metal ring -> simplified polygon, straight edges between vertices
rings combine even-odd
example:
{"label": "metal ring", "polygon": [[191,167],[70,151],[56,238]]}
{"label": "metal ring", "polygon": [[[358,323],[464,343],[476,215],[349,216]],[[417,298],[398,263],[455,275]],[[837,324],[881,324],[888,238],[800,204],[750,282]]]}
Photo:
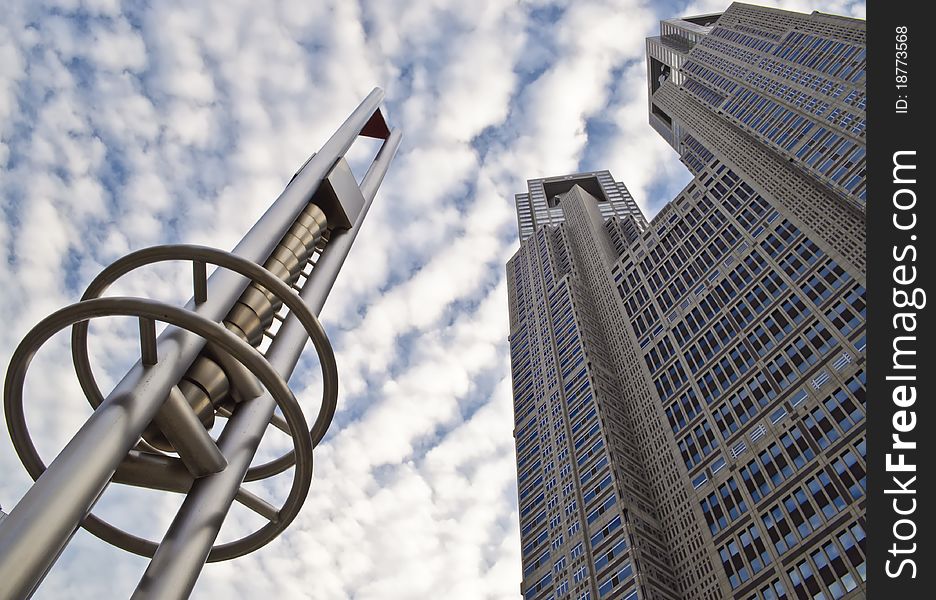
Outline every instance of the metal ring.
{"label": "metal ring", "polygon": [[[147,299],[122,297],[108,297],[83,301],[59,310],[45,318],[28,333],[13,354],[7,374],[4,391],[6,419],[14,446],[22,462],[35,481],[47,469],[29,436],[23,408],[23,387],[30,362],[38,349],[54,334],[64,328],[94,318],[108,316],[129,316],[144,317],[172,324],[192,332],[224,349],[248,368],[262,383],[282,411],[291,431],[297,458],[297,468],[289,494],[279,512],[279,519],[238,540],[213,547],[208,557],[210,561],[224,560],[246,554],[264,545],[279,535],[297,515],[311,485],[313,444],[310,436],[304,436],[306,421],[298,402],[285,381],[257,350],[219,324],[186,309]],[[152,557],[158,547],[156,543],[128,533],[90,514],[81,523],[87,530],[115,546],[140,555]]]}
{"label": "metal ring", "polygon": [[[284,282],[264,268],[249,260],[229,252],[199,245],[178,244],[150,247],[133,252],[117,260],[106,268],[90,283],[81,300],[99,297],[108,287],[125,274],[139,267],[165,261],[203,261],[235,272],[263,286],[277,296],[301,322],[312,341],[320,360],[323,378],[323,395],[321,407],[315,421],[309,430],[315,448],[321,440],[331,423],[337,407],[338,377],[333,350],[319,321],[297,294]],[[79,381],[90,403],[94,408],[104,400],[91,370],[87,347],[87,322],[75,324],[72,333],[72,355]],[[283,472],[296,463],[295,451],[291,451],[275,459],[249,468],[244,481],[257,481]],[[148,451],[160,452],[147,444],[144,448]]]}

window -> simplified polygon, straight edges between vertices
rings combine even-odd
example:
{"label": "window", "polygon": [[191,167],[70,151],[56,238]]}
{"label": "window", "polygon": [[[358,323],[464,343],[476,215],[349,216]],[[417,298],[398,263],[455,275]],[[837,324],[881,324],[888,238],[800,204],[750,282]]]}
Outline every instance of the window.
{"label": "window", "polygon": [[759,464],[756,459],[752,459],[748,464],[742,467],[739,471],[746,488],[755,502],[759,502],[761,498],[765,496],[771,490],[771,486],[762,471]]}
{"label": "window", "polygon": [[857,522],[848,526],[837,535],[837,539],[841,546],[848,562],[855,570],[862,582],[866,580],[865,541],[865,533],[861,525]]}
{"label": "window", "polygon": [[819,577],[828,589],[834,599],[842,598],[847,593],[857,588],[857,583],[848,569],[836,544],[830,540],[818,548],[809,555],[816,568]]}
{"label": "window", "polygon": [[804,239],[794,246],[790,253],[781,260],[779,264],[781,268],[795,281],[813,264],[824,254],[815,243],[808,239]]}
{"label": "window", "polygon": [[850,292],[831,306],[825,313],[834,326],[842,335],[846,337],[863,326],[866,315],[865,289],[857,283]]}
{"label": "window", "polygon": [[814,477],[806,481],[806,485],[810,493],[813,500],[827,521],[832,518],[847,506],[847,504],[837,491],[828,474],[824,471],[821,471]]}
{"label": "window", "polygon": [[733,538],[729,543],[719,548],[719,553],[723,567],[728,577],[731,588],[735,589],[750,578],[750,573],[741,556],[740,550],[736,541]]}
{"label": "window", "polygon": [[798,426],[794,426],[780,437],[780,441],[786,453],[792,460],[796,469],[802,468],[806,463],[814,458],[815,454],[804,438]]}
{"label": "window", "polygon": [[678,433],[690,421],[701,412],[701,407],[694,389],[690,388],[679,396],[677,400],[666,409],[666,414],[674,433]]}
{"label": "window", "polygon": [[781,555],[796,545],[797,540],[790,523],[781,508],[779,504],[773,506],[766,512],[761,515],[761,520],[767,533],[768,537],[774,545],[777,554]]}
{"label": "window", "polygon": [[703,513],[713,535],[727,526],[728,523],[735,520],[741,515],[747,511],[747,506],[734,477],[730,477],[726,482],[719,486],[717,490],[710,494],[700,502]]}
{"label": "window", "polygon": [[728,437],[738,429],[737,419],[727,402],[721,405],[713,411],[714,415],[715,423],[719,430],[723,439],[728,439]]}
{"label": "window", "polygon": [[628,581],[632,577],[633,573],[632,565],[628,563],[621,568],[618,572],[599,586],[599,597],[603,597],[622,584]]}
{"label": "window", "polygon": [[818,355],[823,355],[829,352],[836,344],[832,337],[832,333],[827,330],[825,326],[817,322],[808,327],[803,333],[803,337],[815,351]]}
{"label": "window", "polygon": [[676,360],[654,380],[656,388],[661,400],[666,401],[680,387],[687,381],[687,376],[680,361]]}
{"label": "window", "polygon": [[678,445],[688,469],[700,463],[702,459],[710,454],[716,447],[715,437],[707,420],[704,420],[681,440]]}
{"label": "window", "polygon": [[808,414],[803,419],[803,423],[813,439],[814,439],[821,449],[825,449],[839,438],[840,434],[834,427],[821,407],[816,407]]}
{"label": "window", "polygon": [[[833,464],[833,467],[837,475],[848,490],[849,494],[853,500],[857,500],[865,494],[866,488],[866,473],[864,461],[858,458],[852,449],[848,449],[841,453]],[[865,441],[861,440],[858,445],[862,452],[865,447]]]}
{"label": "window", "polygon": [[783,499],[782,503],[786,511],[789,515],[792,523],[801,539],[807,538],[822,522],[822,518],[809,501],[807,494],[802,488],[796,488],[794,492]]}
{"label": "window", "polygon": [[803,560],[788,570],[787,574],[793,585],[793,592],[799,598],[819,598],[823,596],[822,591],[810,565],[807,560]]}
{"label": "window", "polygon": [[584,495],[584,502],[587,504],[594,499],[605,489],[610,487],[612,478],[610,474],[599,482],[594,488],[588,490]]}
{"label": "window", "polygon": [[855,400],[843,389],[839,388],[823,401],[822,405],[843,432],[849,431],[855,425],[864,420],[864,413]]}
{"label": "window", "polygon": [[797,324],[801,323],[804,319],[811,311],[801,299],[797,295],[793,294],[781,303],[779,308],[792,323]]}
{"label": "window", "polygon": [[758,527],[754,524],[752,524],[743,531],[739,537],[744,554],[751,567],[752,574],[758,573],[771,563],[771,557],[762,539]]}
{"label": "window", "polygon": [[524,578],[530,573],[534,571],[540,566],[547,563],[549,559],[550,553],[548,549],[547,549],[534,561],[529,564],[524,570]]}
{"label": "window", "polygon": [[603,503],[587,515],[586,520],[589,525],[599,518],[601,515],[616,503],[616,496],[612,493]]}
{"label": "window", "polygon": [[767,363],[767,369],[774,380],[781,389],[785,389],[798,380],[797,372],[787,359],[784,354],[780,354]]}
{"label": "window", "polygon": [[600,572],[603,568],[616,558],[620,557],[626,550],[628,546],[626,539],[622,537],[609,549],[601,553],[595,562],[595,569],[596,573]]}
{"label": "window", "polygon": [[757,593],[749,597],[747,600],[787,600],[788,598],[783,582],[778,578],[773,580],[766,585],[760,588]]}
{"label": "window", "polygon": [[833,260],[829,259],[812,275],[801,285],[807,297],[817,306],[821,305],[831,296],[834,291],[838,289],[852,278],[838,265]]}
{"label": "window", "polygon": [[764,472],[770,479],[774,487],[780,484],[792,474],[793,470],[785,456],[781,451],[777,443],[772,443],[763,451],[757,456],[764,468]]}
{"label": "window", "polygon": [[564,569],[565,569],[566,565],[565,556],[561,556],[553,565],[553,569],[557,574]]}

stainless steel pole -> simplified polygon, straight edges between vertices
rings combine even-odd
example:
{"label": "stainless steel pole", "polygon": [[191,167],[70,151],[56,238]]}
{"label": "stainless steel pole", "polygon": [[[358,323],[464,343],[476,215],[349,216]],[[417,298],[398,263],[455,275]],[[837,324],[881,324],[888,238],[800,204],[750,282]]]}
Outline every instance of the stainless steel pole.
{"label": "stainless steel pole", "polygon": [[[180,379],[204,346],[205,340],[190,332],[169,325],[157,341],[158,363],[149,367],[138,362],[117,385],[0,525],[0,598],[22,598],[30,596],[101,494],[119,464],[139,439],[142,432],[164,404],[169,391]],[[336,161],[346,152],[378,106],[384,93],[376,87],[328,141],[304,166],[273,204],[234,249],[235,253],[259,263],[264,261],[307,203]],[[187,306],[204,316],[220,322],[250,282],[241,276],[218,268],[208,280],[208,299],[196,306],[192,299]]]}
{"label": "stainless steel pole", "polygon": [[239,405],[222,432],[218,445],[228,462],[227,467],[221,472],[196,480],[149,564],[132,596],[134,600],[188,598],[194,586],[253,457],[276,406],[272,396],[267,394]]}
{"label": "stainless steel pole", "polygon": [[[138,600],[149,598],[186,598],[191,592],[239,488],[265,429],[269,426],[275,407],[271,395],[266,394],[238,405],[218,443],[229,464],[224,471],[196,480],[144,574],[133,597]],[[355,223],[350,229],[334,233],[299,295],[315,314],[319,313],[358,232],[401,140],[401,132],[395,129],[383,144],[360,186],[365,202]],[[296,365],[308,338],[302,325],[291,313],[281,326],[267,353],[267,358],[273,367],[288,379]],[[313,432],[313,441],[319,441]]]}
{"label": "stainless steel pole", "polygon": [[[139,439],[141,432],[153,418],[166,397],[166,392],[179,381],[172,371],[155,366],[143,367],[138,363],[96,410],[33,486],[13,509],[0,528],[0,598],[24,598],[30,596],[102,492],[117,466]],[[179,347],[180,355],[191,348]]]}

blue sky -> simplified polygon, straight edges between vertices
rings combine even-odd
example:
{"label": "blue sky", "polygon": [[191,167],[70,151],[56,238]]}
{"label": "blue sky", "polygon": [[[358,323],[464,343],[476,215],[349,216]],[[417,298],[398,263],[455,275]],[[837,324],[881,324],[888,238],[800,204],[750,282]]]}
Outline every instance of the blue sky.
{"label": "blue sky", "polygon": [[[375,85],[385,88],[388,120],[405,131],[403,144],[322,316],[337,352],[342,389],[335,424],[316,453],[313,489],[300,516],[286,534],[252,556],[206,567],[193,597],[255,598],[274,593],[280,598],[518,598],[520,576],[504,266],[518,246],[513,198],[529,178],[608,168],[651,216],[689,180],[673,151],[647,126],[643,38],[657,33],[659,18],[723,10],[724,2],[641,2],[637,0],[301,1],[199,3],[102,0],[12,1],[0,19],[0,243],[7,257],[0,265],[0,356],[3,366],[26,331],[46,314],[76,300],[92,277],[108,263],[134,249],[175,240],[231,248],[306,159]],[[27,416],[44,458],[52,458],[88,414],[67,360],[67,338],[58,336],[38,355],[27,391]],[[36,598],[126,597],[137,583],[146,563],[80,531],[38,592]],[[111,486],[97,512],[138,534],[159,538],[179,501],[172,496]],[[94,360],[103,382],[119,376],[136,351],[130,323],[118,320],[93,327]],[[187,270],[181,265],[128,278],[117,292],[182,301],[189,295]],[[0,435],[0,503],[9,511],[30,483],[4,430]],[[315,362],[307,357],[292,382],[311,420],[319,393]],[[781,7],[864,16],[863,2],[794,0]],[[228,540],[259,525],[252,514],[236,508],[221,536]],[[289,481],[285,477],[252,489],[272,500],[283,500]],[[272,456],[287,445],[273,433],[261,453]],[[355,165],[374,147],[359,145]]]}

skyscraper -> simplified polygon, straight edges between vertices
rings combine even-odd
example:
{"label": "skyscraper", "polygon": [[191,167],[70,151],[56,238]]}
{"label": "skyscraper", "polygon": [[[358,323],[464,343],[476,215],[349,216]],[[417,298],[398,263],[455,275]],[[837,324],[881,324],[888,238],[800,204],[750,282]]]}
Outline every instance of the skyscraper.
{"label": "skyscraper", "polygon": [[[693,173],[705,160],[697,155],[700,135],[711,120],[731,125],[770,154],[816,180],[823,187],[861,207],[865,200],[865,131],[866,127],[865,26],[860,20],[819,13],[808,15],[734,2],[723,14],[662,21],[660,36],[647,39],[648,86],[651,124],[685,159]],[[696,136],[686,136],[682,130],[688,125],[698,131]],[[732,144],[725,138],[724,147]],[[743,154],[744,146],[735,149]]]}
{"label": "skyscraper", "polygon": [[[507,263],[523,571],[522,591],[526,599],[671,598],[838,598],[864,595],[865,383],[864,172],[854,148],[864,149],[863,133],[845,137],[841,123],[774,95],[784,85],[799,94],[826,95],[801,82],[824,77],[833,85],[823,101],[835,106],[864,82],[852,72],[823,66],[825,56],[862,56],[854,69],[863,70],[863,22],[824,15],[801,15],[734,3],[724,14],[662,22],[661,36],[647,41],[651,123],[679,153],[695,179],[648,223],[640,212],[613,210],[598,172],[529,182],[529,194],[517,196],[521,248]],[[732,104],[758,94],[752,119],[729,112]],[[546,198],[550,218],[529,218],[531,201]],[[722,100],[703,93],[716,72]],[[775,81],[762,89],[755,76],[769,69]],[[786,150],[784,132],[801,140]],[[803,74],[784,70],[801,60]],[[861,180],[850,188],[849,172]],[[549,182],[563,181],[550,195]]]}

